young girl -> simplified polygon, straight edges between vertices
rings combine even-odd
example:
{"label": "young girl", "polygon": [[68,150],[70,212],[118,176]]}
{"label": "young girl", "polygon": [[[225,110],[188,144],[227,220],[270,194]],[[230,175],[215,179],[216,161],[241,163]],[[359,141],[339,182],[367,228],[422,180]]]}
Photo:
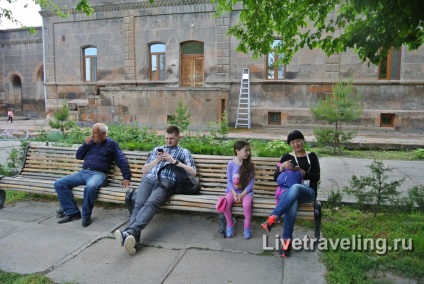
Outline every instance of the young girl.
{"label": "young girl", "polygon": [[233,237],[234,233],[234,228],[236,220],[232,217],[232,206],[234,202],[238,203],[242,203],[245,218],[244,225],[244,238],[248,240],[251,236],[251,225],[252,207],[253,189],[255,174],[254,164],[251,159],[250,145],[247,141],[239,140],[234,143],[234,150],[235,158],[228,163],[227,172],[227,182],[226,195],[227,205],[224,213],[227,225],[226,232],[226,237],[229,238]]}
{"label": "young girl", "polygon": [[13,116],[14,116],[11,108],[9,108],[8,111],[8,118],[7,122],[9,122],[10,119],[11,123],[13,123]]}

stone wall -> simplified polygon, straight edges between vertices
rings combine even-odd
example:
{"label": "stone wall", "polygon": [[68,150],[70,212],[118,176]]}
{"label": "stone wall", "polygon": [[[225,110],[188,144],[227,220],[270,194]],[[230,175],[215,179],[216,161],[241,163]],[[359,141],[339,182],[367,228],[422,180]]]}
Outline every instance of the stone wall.
{"label": "stone wall", "polygon": [[0,67],[0,113],[6,115],[7,108],[12,108],[15,116],[21,116],[44,117],[45,108],[44,106],[45,100],[43,86],[43,66],[42,61],[43,57],[42,36],[41,28],[36,28],[36,35],[31,35],[27,30],[19,29],[0,31]]}
{"label": "stone wall", "polygon": [[190,115],[190,130],[205,130],[205,126],[211,121],[218,121],[227,107],[228,101],[228,91],[222,89],[212,88],[159,88],[149,87],[141,88],[130,86],[123,86],[119,87],[105,87],[100,90],[100,95],[89,96],[88,105],[78,105],[78,120],[85,122],[90,121],[109,121],[135,123],[140,126],[145,126],[162,129],[166,126],[169,116],[176,115],[176,107],[181,99],[184,106],[188,106],[188,112]]}
{"label": "stone wall", "polygon": [[[51,12],[43,11],[46,90],[45,113],[50,114],[60,106],[65,98],[74,107],[79,121],[88,123],[100,119],[120,120],[124,122],[138,122],[145,125],[164,125],[167,117],[173,113],[180,97],[193,109],[192,123],[197,128],[205,128],[208,122],[218,119],[223,110],[227,110],[231,124],[235,124],[242,69],[248,67],[250,71],[251,93],[252,125],[256,127],[269,127],[268,113],[280,113],[281,124],[312,125],[318,123],[312,120],[309,108],[325,95],[331,93],[331,85],[341,80],[352,78],[356,91],[362,94],[365,111],[361,119],[354,123],[362,127],[380,127],[382,112],[395,115],[395,129],[413,128],[423,124],[424,46],[412,52],[403,47],[401,53],[400,80],[378,80],[378,67],[360,61],[357,55],[351,50],[328,57],[320,50],[303,49],[298,51],[286,69],[286,78],[282,80],[266,80],[266,56],[253,60],[250,54],[236,53],[237,39],[226,35],[228,28],[238,21],[238,9],[217,19],[213,17],[214,7],[209,0],[188,0],[154,1],[142,0],[115,4],[107,0],[92,0],[91,4],[96,11],[90,17],[70,9],[70,17],[66,19],[57,18]],[[42,98],[39,91],[31,91],[26,88],[40,89],[37,79],[42,77],[42,46],[40,41],[21,45],[17,48],[2,44],[0,88],[0,100],[8,94],[7,82],[12,74],[18,74],[23,83],[22,103],[23,111],[28,113]],[[204,86],[200,88],[181,88],[181,44],[188,41],[196,41],[204,43]],[[166,44],[166,79],[162,81],[149,81],[149,46],[152,42]],[[96,46],[98,50],[97,82],[84,82],[83,77],[82,49],[87,46]],[[13,41],[13,37],[22,37],[22,30],[0,34],[2,42]],[[58,4],[73,7],[75,1],[59,0]],[[38,113],[45,111],[37,108]]]}

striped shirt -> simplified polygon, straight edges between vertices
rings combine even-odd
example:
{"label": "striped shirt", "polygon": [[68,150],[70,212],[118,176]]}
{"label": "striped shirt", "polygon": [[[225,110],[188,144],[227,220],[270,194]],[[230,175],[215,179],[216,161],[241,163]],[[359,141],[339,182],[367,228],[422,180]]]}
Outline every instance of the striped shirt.
{"label": "striped shirt", "polygon": [[[186,149],[179,146],[173,147],[164,146],[160,147],[155,147],[147,159],[146,164],[147,164],[156,159],[158,151],[157,150],[161,148],[175,159],[184,164],[193,168],[197,171],[194,161],[189,150]],[[165,165],[170,163],[168,161],[164,160],[155,165],[146,175],[146,177],[153,178],[157,178],[157,172]],[[168,167],[161,172],[161,178],[169,179],[175,181],[176,179],[175,173],[170,169],[172,168]]]}

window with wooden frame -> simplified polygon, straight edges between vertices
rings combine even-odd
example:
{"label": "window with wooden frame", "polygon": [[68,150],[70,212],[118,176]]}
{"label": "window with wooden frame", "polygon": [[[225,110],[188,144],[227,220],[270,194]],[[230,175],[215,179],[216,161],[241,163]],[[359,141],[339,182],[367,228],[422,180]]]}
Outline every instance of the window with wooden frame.
{"label": "window with wooden frame", "polygon": [[395,114],[391,113],[381,113],[380,116],[380,127],[394,127],[394,122]]}
{"label": "window with wooden frame", "polygon": [[400,49],[397,49],[391,48],[387,56],[381,60],[379,67],[379,72],[378,76],[379,80],[399,80],[400,78],[400,72],[401,54]]}
{"label": "window with wooden frame", "polygon": [[279,112],[268,112],[268,125],[281,125],[281,113]]}
{"label": "window with wooden frame", "polygon": [[[274,51],[267,55],[267,64],[266,68],[267,78],[269,80],[285,79],[285,66],[278,62],[278,61],[283,59],[284,54],[279,54]],[[281,41],[282,40],[274,40],[273,46],[273,50]]]}
{"label": "window with wooden frame", "polygon": [[158,43],[156,44],[151,44],[150,47],[150,80],[155,81],[161,81],[165,80],[165,48],[166,50],[165,44],[162,44]]}
{"label": "window with wooden frame", "polygon": [[95,47],[85,47],[87,48],[83,48],[83,80],[86,82],[90,82],[97,81],[97,48]]}

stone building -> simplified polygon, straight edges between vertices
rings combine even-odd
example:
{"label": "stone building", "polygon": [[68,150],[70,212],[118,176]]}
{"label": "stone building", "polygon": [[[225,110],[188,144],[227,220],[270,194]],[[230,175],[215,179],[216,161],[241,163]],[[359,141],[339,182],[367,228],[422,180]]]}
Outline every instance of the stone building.
{"label": "stone building", "polygon": [[12,108],[15,116],[32,116],[37,117],[45,115],[45,102],[43,82],[43,49],[41,28],[36,28],[36,35],[30,35],[27,30],[20,29],[0,31],[0,115],[6,116],[8,108]]}
{"label": "stone building", "polygon": [[[218,121],[223,112],[227,110],[230,123],[235,124],[243,68],[250,68],[250,99],[252,127],[278,127],[290,125],[312,125],[317,123],[312,119],[309,107],[325,94],[331,93],[331,85],[341,80],[353,78],[355,90],[362,94],[365,110],[362,117],[355,123],[363,128],[414,129],[423,125],[424,119],[424,47],[409,52],[405,47],[392,51],[382,66],[376,66],[361,62],[352,51],[327,57],[322,51],[305,49],[298,52],[287,66],[274,67],[272,61],[280,55],[271,53],[254,61],[249,54],[236,53],[237,40],[226,35],[229,26],[238,20],[238,10],[219,18],[214,17],[214,5],[208,0],[185,0],[153,1],[143,0],[120,3],[104,0],[90,0],[95,12],[90,17],[70,9],[70,18],[61,19],[48,12],[42,11],[43,29],[42,38],[21,40],[22,31],[1,32],[1,64],[0,99],[6,105],[21,108],[23,116],[32,113],[44,116],[56,110],[65,99],[79,122],[109,121],[136,122],[140,125],[162,128],[176,111],[179,100],[188,105],[191,116],[191,129],[205,129],[209,121]],[[67,0],[54,2],[72,7],[76,2]],[[20,78],[21,100],[16,87]],[[44,91],[42,87],[43,68],[45,76]],[[41,104],[45,109],[35,107]]]}

